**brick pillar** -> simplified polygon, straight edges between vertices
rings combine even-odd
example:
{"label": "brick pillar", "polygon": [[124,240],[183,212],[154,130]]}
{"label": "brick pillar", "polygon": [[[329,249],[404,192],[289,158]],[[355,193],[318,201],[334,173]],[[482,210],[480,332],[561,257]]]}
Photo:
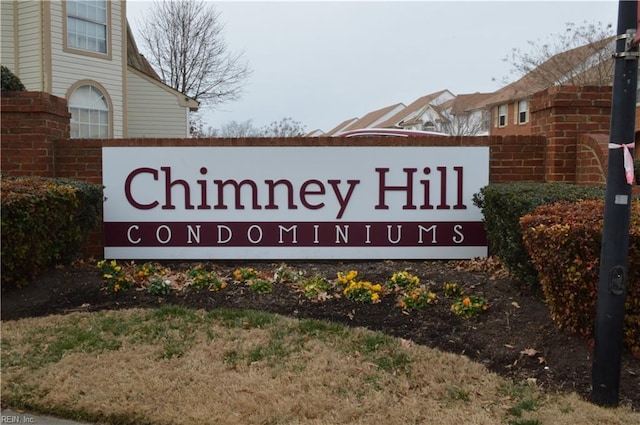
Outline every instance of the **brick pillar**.
{"label": "brick pillar", "polygon": [[3,92],[1,98],[1,171],[3,176],[32,176],[55,177],[55,164],[54,145],[57,140],[68,140],[70,133],[70,114],[68,110],[66,100],[43,92]]}
{"label": "brick pillar", "polygon": [[546,135],[547,141],[545,156],[545,181],[550,182],[576,182],[577,149],[578,135],[583,134],[609,134],[612,88],[608,86],[555,86],[535,94],[532,99],[531,104],[532,135]]}

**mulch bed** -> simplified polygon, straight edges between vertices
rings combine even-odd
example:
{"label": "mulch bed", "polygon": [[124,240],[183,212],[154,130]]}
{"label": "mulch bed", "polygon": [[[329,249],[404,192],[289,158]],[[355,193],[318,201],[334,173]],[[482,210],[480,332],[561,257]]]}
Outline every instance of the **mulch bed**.
{"label": "mulch bed", "polygon": [[[231,284],[218,292],[187,290],[162,297],[150,295],[145,291],[132,290],[114,295],[106,293],[101,275],[93,263],[80,263],[67,267],[59,267],[42,274],[27,286],[19,289],[7,288],[2,290],[1,319],[7,320],[77,311],[92,311],[138,307],[155,307],[167,304],[206,309],[223,308],[255,309],[293,317],[329,320],[351,326],[360,326],[410,340],[419,344],[467,356],[483,364],[495,373],[520,381],[534,382],[548,391],[574,391],[588,399],[590,394],[592,359],[592,341],[567,334],[554,325],[539,291],[525,287],[512,280],[494,263],[471,260],[459,262],[447,261],[416,261],[286,262],[292,267],[309,275],[319,274],[333,280],[338,271],[357,270],[360,276],[372,282],[385,282],[397,271],[406,270],[419,277],[421,282],[432,284],[431,289],[439,298],[435,304],[422,311],[403,312],[392,297],[384,297],[378,304],[361,304],[342,298],[332,298],[319,302],[307,299],[302,292],[290,285],[280,283],[270,294],[258,294],[241,284]],[[463,319],[450,312],[450,300],[443,295],[444,282],[457,282],[469,294],[481,295],[488,300],[490,307],[485,313],[470,319]],[[625,352],[622,360],[620,394],[620,403],[640,411],[640,360]],[[257,262],[212,262],[205,265],[223,276],[230,276],[235,268],[249,267],[272,272],[281,263]],[[167,264],[167,268],[187,270],[193,263]]]}

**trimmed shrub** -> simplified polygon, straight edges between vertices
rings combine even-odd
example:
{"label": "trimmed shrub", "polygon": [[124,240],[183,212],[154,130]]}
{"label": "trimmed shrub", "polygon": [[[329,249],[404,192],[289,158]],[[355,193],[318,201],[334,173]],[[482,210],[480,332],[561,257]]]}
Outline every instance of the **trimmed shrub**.
{"label": "trimmed shrub", "polygon": [[[604,200],[591,200],[575,203],[563,202],[538,208],[532,213],[522,218],[520,222],[523,234],[523,242],[539,275],[541,286],[551,313],[551,317],[558,326],[572,333],[588,337],[593,336],[599,283],[600,261],[604,207]],[[630,227],[630,240],[628,262],[627,294],[625,306],[624,333],[625,344],[636,356],[640,357],[640,202],[633,202],[632,207],[632,219]]]}
{"label": "trimmed shrub", "polygon": [[537,284],[538,280],[537,273],[522,242],[522,234],[519,222],[521,217],[532,212],[539,206],[551,204],[561,201],[575,201],[591,199],[603,199],[605,191],[601,188],[561,183],[544,183],[518,182],[514,183],[491,184],[481,189],[473,198],[474,205],[480,208],[483,214],[490,252],[500,258],[507,268],[512,276],[525,283],[531,285]]}
{"label": "trimmed shrub", "polygon": [[23,285],[43,270],[58,263],[67,263],[73,260],[81,251],[89,231],[99,223],[102,200],[102,187],[94,184],[73,181],[28,177],[30,178],[2,178],[0,183],[1,211],[1,251],[2,285]]}
{"label": "trimmed shrub", "polygon": [[1,82],[1,91],[26,91],[25,87],[17,76],[5,66],[0,66]]}

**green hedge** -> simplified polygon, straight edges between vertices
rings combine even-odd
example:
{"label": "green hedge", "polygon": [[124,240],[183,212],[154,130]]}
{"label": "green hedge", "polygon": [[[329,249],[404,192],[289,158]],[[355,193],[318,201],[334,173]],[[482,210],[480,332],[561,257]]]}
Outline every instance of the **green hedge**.
{"label": "green hedge", "polygon": [[590,199],[603,199],[605,190],[601,188],[560,183],[543,183],[520,182],[512,183],[491,184],[482,188],[480,192],[474,195],[473,200],[474,204],[481,209],[484,217],[484,222],[491,254],[499,257],[514,277],[527,284],[532,285],[538,282],[537,273],[525,248],[522,241],[522,234],[519,223],[521,217],[534,211],[537,207],[561,201],[576,201]]}
{"label": "green hedge", "polygon": [[[604,206],[604,200],[591,200],[575,203],[560,203],[540,207],[520,220],[524,244],[540,277],[541,286],[553,320],[561,328],[573,333],[588,337],[593,335],[600,274],[600,261]],[[640,358],[640,202],[635,201],[632,205],[629,239],[628,269],[624,324],[624,343],[636,356]]]}
{"label": "green hedge", "polygon": [[4,66],[0,66],[1,84],[1,91],[26,91],[25,87],[17,76],[10,70]]}
{"label": "green hedge", "polygon": [[2,285],[23,285],[43,270],[56,264],[70,262],[80,253],[90,231],[99,223],[103,194],[102,187],[98,185],[66,179],[49,179],[37,178],[2,178],[0,186],[1,208],[1,251]]}

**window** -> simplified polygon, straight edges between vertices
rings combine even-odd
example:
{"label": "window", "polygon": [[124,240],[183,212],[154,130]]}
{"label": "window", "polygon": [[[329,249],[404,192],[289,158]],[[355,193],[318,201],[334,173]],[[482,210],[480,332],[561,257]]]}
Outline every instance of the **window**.
{"label": "window", "polygon": [[480,129],[484,132],[489,131],[491,119],[490,121],[490,112],[487,110],[483,110],[482,112],[481,125]]}
{"label": "window", "polygon": [[527,114],[528,110],[528,101],[524,100],[522,100],[518,102],[518,122],[519,124],[526,123],[528,120]]}
{"label": "window", "polygon": [[71,138],[109,138],[109,108],[107,100],[101,91],[95,87],[90,85],[82,85],[73,91],[69,100],[69,111],[72,115],[71,120]]}
{"label": "window", "polygon": [[506,126],[507,114],[507,106],[505,103],[504,105],[500,105],[498,109],[498,127],[502,127]]}
{"label": "window", "polygon": [[422,130],[427,131],[435,131],[436,129],[436,128],[435,124],[431,121],[426,121],[423,123]]}
{"label": "window", "polygon": [[107,54],[107,4],[106,0],[67,0],[66,4],[67,22],[67,46],[73,48],[93,52]]}

